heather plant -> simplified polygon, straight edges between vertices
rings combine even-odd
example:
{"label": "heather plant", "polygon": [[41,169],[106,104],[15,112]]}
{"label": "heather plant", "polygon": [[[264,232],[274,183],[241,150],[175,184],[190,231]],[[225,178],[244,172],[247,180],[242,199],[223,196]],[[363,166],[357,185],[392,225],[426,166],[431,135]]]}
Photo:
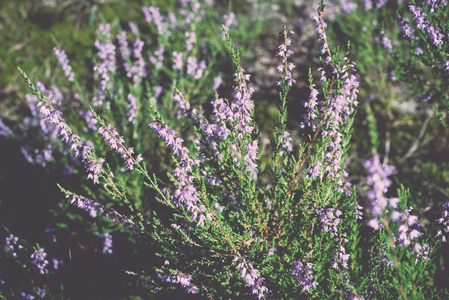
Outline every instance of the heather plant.
{"label": "heather plant", "polygon": [[[333,23],[331,37],[340,41],[350,40],[355,58],[361,71],[361,87],[364,92],[361,96],[367,99],[359,112],[368,119],[365,124],[360,123],[355,126],[365,127],[370,134],[370,142],[355,135],[358,153],[371,153],[383,157],[384,164],[395,164],[395,179],[393,185],[399,187],[399,182],[409,187],[412,195],[410,205],[415,208],[415,212],[423,221],[425,231],[434,233],[441,230],[434,221],[447,201],[447,177],[443,175],[447,166],[445,147],[446,126],[447,102],[446,98],[448,74],[446,69],[448,32],[447,25],[447,1],[357,1],[342,3],[342,9]],[[443,268],[447,263],[447,246],[437,251],[439,268]],[[435,114],[443,125],[439,124]]]}
{"label": "heather plant", "polygon": [[[66,172],[73,172],[83,166],[91,183],[76,191],[60,185],[68,203],[85,210],[92,218],[106,220],[152,251],[152,255],[139,268],[123,271],[130,277],[138,276],[151,294],[161,295],[174,288],[212,298],[325,298],[376,299],[437,297],[443,292],[434,288],[432,262],[438,248],[447,238],[448,214],[446,203],[437,222],[442,226],[436,238],[423,231],[419,218],[409,204],[414,196],[402,185],[395,194],[389,190],[395,167],[381,162],[377,150],[381,145],[376,120],[369,119],[369,147],[373,155],[363,163],[367,176],[359,195],[351,183],[346,164],[359,96],[361,76],[356,65],[350,58],[350,47],[341,55],[340,48],[333,46],[327,34],[323,1],[314,20],[318,35],[320,63],[318,79],[309,71],[308,98],[296,100],[305,108],[298,125],[300,136],[293,136],[287,127],[288,110],[287,97],[295,85],[292,40],[296,35],[285,26],[279,34],[280,42],[277,53],[279,78],[276,83],[279,89],[278,112],[269,150],[263,148],[255,117],[254,87],[241,62],[240,51],[235,47],[225,25],[223,31],[234,74],[231,89],[217,89],[219,79],[211,74],[196,45],[193,28],[201,14],[197,2],[185,1],[188,5],[179,12],[181,20],[172,15],[165,19],[155,7],[143,9],[144,14],[158,38],[149,55],[150,68],[144,58],[139,28],[130,23],[134,40],[131,52],[126,34],[119,33],[116,43],[112,42],[111,26],[103,23],[99,28],[92,94],[81,88],[63,51],[57,46],[55,52],[68,80],[74,83],[76,93],[71,97],[61,95],[56,88],[47,89],[40,83],[34,84],[23,70],[19,69],[33,93],[28,97],[33,113],[39,117],[40,130],[46,146],[29,158],[46,167],[53,152],[66,158]],[[39,273],[46,274],[49,260],[40,246],[32,249],[31,262]],[[10,235],[5,240],[5,252],[14,260],[22,249],[17,237]],[[106,231],[97,234],[104,240],[101,250],[106,256],[111,250],[111,235]],[[183,47],[169,41],[179,38],[176,26],[192,29],[182,35]],[[72,110],[83,116],[83,123],[73,117]],[[215,93],[215,97],[203,91],[207,88]],[[368,117],[374,117],[368,107]],[[168,47],[175,47],[166,55]]]}

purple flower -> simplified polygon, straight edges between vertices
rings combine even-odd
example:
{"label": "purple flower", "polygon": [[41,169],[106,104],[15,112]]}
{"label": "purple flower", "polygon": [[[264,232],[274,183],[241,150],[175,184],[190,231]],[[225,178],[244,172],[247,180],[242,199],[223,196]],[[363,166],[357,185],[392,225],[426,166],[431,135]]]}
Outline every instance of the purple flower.
{"label": "purple flower", "polygon": [[124,146],[125,142],[123,136],[119,136],[117,131],[110,123],[106,126],[103,122],[97,132],[102,136],[105,141],[108,142],[112,150],[121,155],[121,156],[125,161],[126,165],[125,169],[129,170],[133,170],[135,164],[137,164],[143,160],[142,156],[140,155],[133,157],[134,149],[133,147],[127,148]]}
{"label": "purple flower", "polygon": [[440,238],[442,242],[446,242],[449,234],[449,202],[447,202],[442,205],[443,209],[443,212],[441,213],[441,217],[436,221],[444,228],[438,230],[436,237]]}
{"label": "purple flower", "polygon": [[364,0],[364,9],[367,10],[371,10],[373,7],[373,1],[371,0]]}
{"label": "purple flower", "polygon": [[219,77],[215,77],[214,80],[213,90],[217,90],[220,86],[222,82],[222,80],[221,76],[217,76]]}
{"label": "purple flower", "polygon": [[388,1],[389,0],[378,0],[378,1],[376,5],[377,8],[380,8],[384,6]]}
{"label": "purple flower", "polygon": [[134,97],[131,93],[129,94],[128,95],[128,102],[129,102],[127,115],[128,117],[128,121],[134,124],[137,122],[137,118],[136,120],[137,115],[138,107],[137,108],[138,101],[136,97]]}
{"label": "purple flower", "polygon": [[173,175],[177,180],[179,184],[171,196],[177,205],[184,205],[187,211],[192,213],[191,217],[193,221],[198,220],[198,225],[203,227],[206,219],[211,220],[211,216],[210,213],[205,213],[206,209],[205,205],[199,204],[200,196],[196,189],[192,184],[193,180],[193,176],[189,175],[193,172],[193,167],[197,165],[198,161],[193,160],[188,156],[189,150],[183,146],[183,139],[177,136],[177,132],[169,128],[167,125],[153,122],[149,125],[164,141],[166,145],[172,148],[174,155],[181,157],[177,168],[173,171]]}
{"label": "purple flower", "polygon": [[[71,204],[82,209],[90,214],[94,219],[98,215],[102,215],[111,221],[117,224],[121,224],[124,228],[129,229],[133,234],[142,232],[132,221],[120,214],[112,208],[109,208],[97,202],[75,194],[64,190],[67,198],[71,198]],[[112,239],[105,241],[105,244],[112,246]]]}
{"label": "purple flower", "polygon": [[121,33],[117,35],[117,39],[119,46],[119,50],[122,58],[125,63],[126,66],[127,64],[127,60],[131,58],[130,57],[131,53],[128,44],[127,35],[125,31],[122,31]]}
{"label": "purple flower", "polygon": [[[288,86],[292,86],[292,84],[296,82],[292,77],[291,71],[295,68],[294,64],[288,62],[288,57],[289,57],[295,53],[287,47],[291,46],[291,40],[287,35],[287,31],[288,30],[284,29],[283,34],[284,43],[279,46],[279,50],[276,55],[281,57],[282,59],[282,64],[277,67],[277,69],[282,75],[282,79],[277,82],[278,85],[282,85],[282,82],[285,82]],[[294,33],[291,30],[290,33]]]}
{"label": "purple flower", "polygon": [[5,238],[5,246],[8,252],[10,252],[14,258],[17,258],[17,250],[23,249],[23,246],[18,243],[19,238],[15,236],[12,234],[9,235],[9,236]]}
{"label": "purple flower", "polygon": [[305,265],[300,261],[299,260],[295,262],[294,261],[292,273],[293,277],[297,280],[298,284],[302,287],[303,291],[310,291],[308,290],[313,289],[319,284],[312,278],[314,278],[312,269],[313,265],[310,263],[306,263]]}
{"label": "purple flower", "polygon": [[404,19],[399,15],[398,14],[396,19],[403,37],[408,39],[409,40],[415,39],[416,38],[414,34],[415,30],[411,28],[410,25],[409,21],[406,19]]}
{"label": "purple flower", "polygon": [[165,35],[165,34],[170,35],[170,32],[166,29],[168,29],[168,24],[164,21],[164,17],[162,16],[158,7],[151,6],[149,7],[142,7],[142,9],[146,22],[151,23],[153,23],[156,27],[160,36]]}
{"label": "purple flower", "polygon": [[315,15],[312,19],[316,22],[316,30],[318,31],[319,35],[319,40],[322,42],[321,47],[321,54],[324,54],[328,49],[327,38],[325,30],[326,30],[327,26],[323,19],[316,16]]}
{"label": "purple flower", "polygon": [[348,14],[353,11],[358,7],[358,4],[353,2],[349,0],[344,0],[340,2],[343,12]]}
{"label": "purple flower", "polygon": [[449,75],[449,61],[445,61],[444,63],[445,69],[445,71],[447,71]]}
{"label": "purple flower", "polygon": [[134,22],[129,22],[128,25],[131,31],[134,36],[137,36],[139,31],[137,24],[133,23]]}
{"label": "purple flower", "polygon": [[163,65],[164,57],[165,45],[160,43],[159,48],[154,51],[154,56],[150,56],[149,59],[156,69],[159,70],[161,69]]}
{"label": "purple flower", "polygon": [[96,40],[94,44],[98,51],[97,54],[98,58],[99,58],[94,67],[94,71],[98,73],[100,80],[100,84],[97,90],[97,96],[93,98],[94,106],[102,105],[106,97],[105,95],[106,91],[111,89],[113,85],[113,82],[110,76],[115,73],[117,67],[116,64],[115,52],[116,48],[111,39],[110,28],[110,24],[100,24],[99,27],[100,37]]}
{"label": "purple flower", "polygon": [[234,257],[233,262],[241,261],[236,267],[236,269],[240,274],[241,279],[243,279],[248,287],[251,287],[252,293],[257,295],[258,299],[265,298],[264,294],[270,292],[264,284],[265,278],[261,277],[256,269],[252,265],[251,263],[247,262],[245,258],[240,258],[236,256]]}
{"label": "purple flower", "polygon": [[112,246],[113,242],[112,239],[112,235],[110,233],[106,232],[106,233],[102,235],[102,237],[104,241],[103,248],[102,252],[111,254],[113,253]]}
{"label": "purple flower", "polygon": [[12,133],[12,132],[3,122],[1,118],[0,121],[0,136],[10,137]]}
{"label": "purple flower", "polygon": [[69,61],[65,52],[65,51],[57,47],[54,47],[53,50],[65,74],[65,75],[70,82],[73,82],[74,80],[75,75],[72,71],[72,67],[69,65]]}
{"label": "purple flower", "polygon": [[381,43],[383,47],[387,49],[389,53],[392,53],[393,51],[393,47],[390,39],[384,35],[383,35],[381,39]]}
{"label": "purple flower", "polygon": [[424,18],[426,18],[427,14],[424,13],[422,8],[410,3],[409,5],[409,9],[410,11],[413,15],[413,17],[416,23],[417,28],[420,29],[426,30],[429,25],[429,21],[428,21]]}
{"label": "purple flower", "polygon": [[244,158],[244,160],[247,165],[247,170],[251,173],[254,180],[258,179],[257,178],[257,163],[256,163],[258,156],[258,142],[259,141],[255,140],[250,143],[247,144],[247,149],[248,151]]}
{"label": "purple flower", "polygon": [[[378,155],[374,155],[372,160],[366,160],[364,163],[365,168],[367,168],[369,174],[367,178],[367,181],[373,188],[367,192],[367,195],[370,200],[369,207],[370,212],[375,216],[383,214],[389,202],[387,198],[383,195],[388,189],[392,182],[388,178],[394,171],[394,166],[387,165],[382,167],[380,164],[379,157]],[[370,225],[371,227],[376,226],[377,228],[378,223],[372,219]],[[377,216],[375,219],[377,220]]]}
{"label": "purple flower", "polygon": [[321,225],[324,232],[330,232],[332,236],[334,236],[338,234],[337,226],[340,222],[339,216],[343,215],[342,214],[341,210],[336,210],[332,208],[329,208],[325,209],[317,209],[316,212],[319,216]]}
{"label": "purple flower", "polygon": [[185,32],[186,40],[186,50],[188,51],[192,51],[194,43],[196,42],[196,36],[195,32]]}
{"label": "purple flower", "polygon": [[332,264],[332,268],[337,269],[341,268],[346,269],[347,269],[347,265],[350,255],[351,254],[346,253],[346,252],[345,248],[341,245],[339,247],[340,252],[339,250],[335,255],[333,255],[334,260]]}
{"label": "purple flower", "polygon": [[44,248],[40,248],[37,250],[32,254],[31,255],[32,263],[36,265],[38,268],[40,272],[40,274],[48,274],[48,269],[46,269],[46,265],[47,266],[49,262],[45,259],[47,255],[47,254],[44,250]]}
{"label": "purple flower", "polygon": [[307,113],[302,116],[304,121],[300,123],[300,127],[302,128],[309,127],[314,131],[316,130],[316,126],[313,121],[313,120],[317,118],[317,110],[316,110],[318,103],[318,92],[314,87],[316,86],[312,83],[309,88],[311,89],[310,95],[308,101],[304,102],[304,107],[306,107]]}
{"label": "purple flower", "polygon": [[188,292],[186,293],[197,294],[199,289],[190,282],[192,279],[191,275],[181,273],[180,271],[176,270],[168,275],[165,275],[161,274],[161,270],[158,271],[157,277],[162,280],[169,283],[182,285],[181,286]]}
{"label": "purple flower", "polygon": [[174,61],[173,65],[173,69],[181,70],[183,66],[183,52],[181,52],[173,51],[172,56],[173,54]]}

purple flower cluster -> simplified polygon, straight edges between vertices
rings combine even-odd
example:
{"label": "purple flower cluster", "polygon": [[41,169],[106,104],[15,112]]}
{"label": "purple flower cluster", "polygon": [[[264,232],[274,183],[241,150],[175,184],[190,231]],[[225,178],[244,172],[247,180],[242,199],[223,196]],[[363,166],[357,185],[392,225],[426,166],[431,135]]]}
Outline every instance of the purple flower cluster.
{"label": "purple flower cluster", "polygon": [[173,274],[171,271],[169,275],[165,275],[161,274],[161,271],[158,272],[157,277],[162,280],[169,283],[174,284],[178,284],[182,286],[187,292],[187,293],[196,294],[198,293],[198,288],[190,282],[192,280],[192,276],[188,274],[184,274],[181,272],[177,270],[175,270]]}
{"label": "purple flower cluster", "polygon": [[[410,214],[410,209],[406,209],[404,213],[399,212],[397,211],[393,211],[391,219],[396,223],[399,224],[398,231],[398,241],[402,247],[406,247],[411,245],[411,242],[423,234],[417,229],[421,226],[418,221],[418,217]],[[414,246],[414,251],[418,253],[421,249],[421,246],[416,242]]]}
{"label": "purple flower cluster", "polygon": [[315,21],[316,25],[316,30],[318,31],[319,35],[319,40],[322,42],[321,47],[321,54],[323,54],[327,52],[329,48],[328,44],[327,43],[327,38],[326,31],[327,25],[322,18],[318,17],[319,16],[314,16],[312,19]]}
{"label": "purple flower cluster", "polygon": [[323,232],[330,232],[332,236],[334,236],[338,235],[338,232],[337,227],[341,220],[339,218],[342,214],[341,210],[336,210],[332,208],[323,209],[316,209],[316,212],[319,217]]}
{"label": "purple flower cluster", "polygon": [[87,158],[87,157],[92,155],[91,150],[91,148],[86,147],[85,150],[85,155],[86,159],[84,159],[85,163],[85,167],[88,173],[87,179],[92,179],[95,184],[99,184],[99,178],[102,173],[103,168],[103,164],[105,160],[104,158],[97,158],[91,157],[91,159]]}
{"label": "purple flower cluster", "polygon": [[111,254],[113,253],[112,246],[113,248],[113,244],[112,235],[109,233],[107,232],[101,235],[101,238],[102,236],[104,242],[103,247],[102,253],[107,253]]}
{"label": "purple flower cluster", "polygon": [[[410,246],[415,239],[416,239],[423,234],[417,229],[421,226],[418,221],[418,217],[410,214],[411,209],[406,208],[401,212],[397,210],[400,199],[398,198],[386,198],[384,194],[387,192],[391,182],[388,178],[394,171],[394,167],[390,165],[382,166],[380,164],[378,155],[374,155],[373,159],[364,162],[364,166],[368,169],[368,174],[367,181],[373,188],[367,192],[368,199],[370,200],[368,208],[373,217],[368,223],[369,226],[377,230],[385,226],[384,221],[378,217],[385,215],[387,211],[391,212],[391,220],[398,224],[398,235],[396,239],[399,243],[401,247],[405,247]],[[419,252],[421,247],[416,241],[413,248],[414,252]]]}
{"label": "purple flower cluster", "polygon": [[382,32],[383,36],[382,34],[381,42],[382,46],[390,53],[394,52],[393,51],[393,48],[391,40]]}
{"label": "purple flower cluster", "polygon": [[69,61],[65,52],[65,51],[57,47],[54,47],[53,50],[65,74],[65,75],[70,82],[73,82],[74,80],[75,75],[72,70],[72,68],[69,64]]}
{"label": "purple flower cluster", "polygon": [[[248,137],[254,130],[253,122],[252,118],[254,106],[251,96],[253,92],[252,88],[248,89],[245,82],[249,79],[249,75],[244,75],[244,71],[241,67],[239,72],[234,75],[237,85],[233,89],[233,96],[235,101],[228,105],[227,101],[222,98],[217,98],[212,101],[213,111],[215,118],[215,122],[211,124],[207,123],[202,123],[201,128],[205,135],[205,140],[212,148],[215,151],[215,155],[218,160],[224,159],[218,153],[218,140],[223,140],[230,137],[233,142],[229,147],[231,156],[237,167],[240,167],[242,160],[245,164],[247,171],[251,173],[254,180],[257,180],[257,165],[256,161],[258,157],[258,140],[252,140]],[[237,144],[239,142],[245,143],[245,151],[240,148]]]}
{"label": "purple flower cluster", "polygon": [[192,51],[193,47],[196,42],[196,33],[194,32],[185,32],[186,39],[185,46],[185,47],[187,51]]}
{"label": "purple flower cluster", "polygon": [[36,265],[38,268],[40,272],[40,274],[48,274],[48,269],[46,269],[46,265],[47,266],[49,262],[45,259],[47,255],[47,254],[44,250],[44,248],[40,248],[37,250],[32,254],[31,255],[32,263]]}
{"label": "purple flower cluster", "polygon": [[[232,26],[235,21],[235,14],[232,12],[228,13],[230,14],[226,14],[223,16],[224,22],[223,26],[226,32],[229,32],[231,26]],[[226,38],[224,33],[222,33],[222,39],[225,40]]]}
{"label": "purple flower cluster", "polygon": [[117,130],[109,123],[106,127],[103,123],[97,131],[116,153],[120,154],[125,161],[126,165],[125,169],[129,170],[133,170],[135,164],[137,164],[143,160],[141,153],[135,157],[133,155],[134,151],[134,147],[125,148],[124,144],[125,142],[123,136],[119,136]]}
{"label": "purple flower cluster", "polygon": [[1,118],[0,120],[0,136],[10,137],[12,133],[12,132],[9,128],[9,127],[4,124]]}
{"label": "purple flower cluster", "polygon": [[218,76],[214,78],[214,81],[213,90],[217,90],[220,86],[222,82],[222,77],[220,76]]}
{"label": "purple flower cluster", "polygon": [[[81,196],[65,191],[66,195],[66,198],[70,198],[71,204],[89,213],[91,217],[96,218],[99,214],[105,217],[116,224],[121,225],[126,229],[130,230],[132,234],[133,233],[139,233],[142,231],[133,222],[119,213],[113,209],[105,206],[97,202]],[[108,241],[105,240],[105,244],[112,245],[112,240]]]}
{"label": "purple flower cluster", "polygon": [[206,207],[200,203],[200,197],[196,189],[192,184],[194,180],[194,176],[191,175],[198,162],[188,156],[189,150],[183,146],[183,139],[178,136],[176,131],[168,127],[167,125],[154,122],[148,125],[163,139],[167,146],[172,148],[174,155],[181,157],[178,165],[173,172],[174,177],[177,179],[179,185],[170,197],[176,198],[177,205],[183,204],[187,211],[192,213],[191,219],[194,221],[198,219],[198,225],[203,227],[206,219],[211,220],[212,217],[210,213],[203,213],[206,211]]}
{"label": "purple flower cluster", "polygon": [[348,14],[357,9],[358,5],[358,4],[353,2],[350,0],[345,0],[341,1],[341,4],[343,12]]}
{"label": "purple flower cluster", "polygon": [[264,294],[270,292],[264,284],[265,278],[261,277],[256,269],[252,265],[251,263],[247,262],[245,258],[241,258],[235,255],[233,262],[241,261],[237,264],[236,269],[240,274],[240,278],[244,280],[247,286],[251,288],[252,294],[256,294],[259,299],[266,298]]}
{"label": "purple flower cluster", "polygon": [[443,226],[443,229],[438,230],[436,237],[438,237],[440,238],[442,242],[446,242],[448,237],[449,231],[449,202],[447,202],[442,205],[443,207],[443,211],[441,214],[441,218],[440,218],[436,221]]}
{"label": "purple flower cluster", "polygon": [[409,4],[409,9],[412,14],[415,21],[418,29],[421,29],[426,32],[431,39],[432,43],[437,46],[441,46],[443,43],[443,37],[444,37],[439,28],[435,28],[427,19],[426,21],[427,14],[423,12],[422,8],[412,3]]}
{"label": "purple flower cluster", "polygon": [[144,15],[146,22],[151,23],[153,23],[156,27],[160,36],[165,35],[165,34],[169,35],[171,34],[168,30],[168,25],[164,20],[164,16],[162,16],[158,7],[151,6],[149,7],[142,7],[142,11]]}
{"label": "purple flower cluster", "polygon": [[193,56],[189,56],[187,59],[187,68],[186,73],[189,75],[193,75],[195,80],[199,80],[203,75],[204,71],[205,70],[207,66],[205,61],[201,60],[199,64],[197,58]]}
{"label": "purple flower cluster", "polygon": [[410,24],[408,20],[407,19],[403,19],[400,15],[397,15],[397,18],[396,18],[398,26],[400,27],[400,31],[402,32],[402,36],[407,39],[410,40],[416,39],[417,37],[413,34],[415,33],[414,29],[410,27]]}
{"label": "purple flower cluster", "polygon": [[102,172],[102,166],[104,159],[95,157],[92,152],[92,148],[89,142],[85,142],[81,141],[79,136],[73,132],[71,128],[67,124],[62,117],[62,112],[54,108],[52,102],[32,84],[28,77],[24,77],[32,88],[36,96],[35,103],[36,101],[35,110],[39,112],[40,117],[54,127],[58,137],[61,136],[61,140],[67,143],[73,156],[77,157],[82,149],[82,159],[85,164],[85,167],[89,173],[88,178],[94,180],[94,183],[98,183],[99,176]]}
{"label": "purple flower cluster", "polygon": [[[354,63],[349,61],[345,56],[344,60],[345,64],[341,67],[337,65],[332,68],[332,76],[343,82],[341,89],[337,90],[333,89],[328,95],[326,101],[318,101],[317,97],[318,93],[312,84],[310,85],[311,93],[309,100],[304,105],[307,109],[307,113],[303,115],[303,122],[299,124],[303,129],[306,125],[314,130],[317,130],[314,120],[319,112],[322,133],[322,137],[330,139],[327,145],[327,153],[325,153],[324,161],[317,160],[308,168],[309,174],[308,176],[315,177],[326,172],[328,178],[334,178],[338,185],[338,191],[351,195],[350,184],[343,179],[347,176],[346,170],[342,169],[343,160],[343,153],[342,149],[344,145],[343,136],[341,130],[348,122],[358,103],[357,96],[359,83],[354,75],[349,73],[349,70],[354,70]],[[325,61],[330,65],[330,61]]]}
{"label": "purple flower cluster", "polygon": [[136,97],[135,97],[130,93],[129,93],[127,98],[129,103],[128,108],[127,117],[128,115],[128,121],[134,124],[137,122],[137,113],[138,109],[137,104],[138,106],[138,101]]}
{"label": "purple flower cluster", "polygon": [[[288,57],[289,57],[295,53],[292,50],[287,48],[287,47],[291,46],[291,40],[287,35],[287,31],[288,30],[284,29],[284,43],[279,46],[279,50],[276,55],[281,57],[282,59],[282,64],[277,67],[277,69],[282,75],[282,79],[277,82],[278,85],[282,85],[282,81],[284,80],[289,86],[293,86],[291,85],[296,82],[292,77],[291,71],[295,68],[294,64],[290,62],[288,62]],[[291,34],[294,31],[290,31]]]}
{"label": "purple flower cluster", "polygon": [[163,65],[164,57],[165,45],[160,43],[159,48],[154,51],[154,56],[150,56],[149,59],[156,69],[159,70],[161,69]]}
{"label": "purple flower cluster", "polygon": [[5,238],[5,246],[8,252],[10,252],[13,257],[16,258],[17,258],[17,250],[19,250],[23,249],[23,246],[17,242],[20,239],[12,234],[9,235],[9,236]]}
{"label": "purple flower cluster", "polygon": [[384,214],[385,210],[388,206],[397,207],[397,203],[400,202],[398,198],[387,199],[384,195],[388,190],[388,188],[391,184],[391,182],[388,178],[388,176],[392,175],[395,169],[394,166],[389,165],[381,166],[380,164],[379,155],[374,155],[372,160],[366,160],[364,163],[365,168],[367,168],[369,174],[367,178],[367,182],[373,188],[367,192],[367,196],[370,201],[368,205],[368,208],[373,217],[368,223],[369,226],[375,229],[383,228],[383,226],[378,220],[377,216]]}
{"label": "purple flower cluster", "polygon": [[337,269],[341,268],[346,269],[347,269],[348,266],[347,266],[349,258],[350,258],[350,254],[346,253],[346,249],[341,245],[339,245],[339,251],[335,254],[333,256],[334,262],[333,260],[332,267],[332,268]]}
{"label": "purple flower cluster", "polygon": [[319,102],[318,99],[319,92],[315,89],[315,86],[316,85],[312,84],[309,86],[310,90],[309,100],[304,102],[304,107],[306,108],[306,112],[303,116],[304,121],[300,123],[300,128],[310,127],[314,132],[317,128],[314,122],[314,121],[317,117],[317,111]]}
{"label": "purple flower cluster", "polygon": [[[203,117],[197,109],[191,109],[190,107],[190,103],[184,99],[184,94],[180,92],[175,92],[173,95],[173,99],[177,104],[178,107],[184,116],[188,118],[191,118],[193,121],[198,122],[203,119]],[[178,118],[179,120],[180,116],[178,113]]]}
{"label": "purple flower cluster", "polygon": [[293,265],[293,267],[292,274],[304,291],[308,291],[311,289],[315,288],[318,284],[313,278],[314,278],[312,268],[313,267],[312,263],[307,263],[304,265],[301,261],[297,260]]}
{"label": "purple flower cluster", "polygon": [[126,31],[122,31],[121,33],[117,35],[117,39],[119,47],[119,50],[122,58],[125,63],[125,66],[127,66],[127,62],[130,58],[131,54],[128,43]]}
{"label": "purple flower cluster", "polygon": [[99,24],[100,39],[96,40],[94,44],[98,51],[97,55],[99,59],[94,67],[94,71],[98,73],[100,80],[100,85],[97,89],[97,96],[93,100],[95,106],[102,105],[104,100],[106,99],[105,93],[113,87],[113,82],[110,76],[115,73],[117,67],[116,62],[116,54],[115,52],[116,48],[114,44],[111,39],[111,35],[110,31],[111,27],[110,24]]}
{"label": "purple flower cluster", "polygon": [[182,70],[183,66],[183,52],[181,52],[173,51],[172,55],[174,60],[172,68],[176,70]]}

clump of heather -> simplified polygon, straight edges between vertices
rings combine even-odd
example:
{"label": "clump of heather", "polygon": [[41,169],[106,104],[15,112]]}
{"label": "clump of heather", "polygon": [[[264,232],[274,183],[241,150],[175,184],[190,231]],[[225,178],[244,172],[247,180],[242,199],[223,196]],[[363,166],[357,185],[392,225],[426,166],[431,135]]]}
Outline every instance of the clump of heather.
{"label": "clump of heather", "polygon": [[[381,162],[377,152],[363,163],[368,174],[365,186],[357,191],[347,161],[356,112],[361,102],[359,92],[362,75],[350,54],[351,48],[343,55],[331,44],[324,12],[324,0],[314,17],[320,65],[316,70],[309,70],[308,96],[297,100],[303,108],[293,131],[287,126],[289,111],[288,100],[299,83],[295,76],[293,39],[299,38],[285,25],[279,34],[280,44],[276,53],[279,95],[269,150],[264,148],[256,117],[255,88],[228,31],[235,15],[226,15],[223,27],[224,38],[232,63],[233,81],[220,88],[223,79],[211,68],[213,61],[198,41],[203,38],[197,29],[205,17],[205,8],[195,0],[181,0],[177,14],[163,14],[158,7],[144,7],[142,11],[148,26],[145,30],[133,23],[129,24],[131,35],[120,29],[116,34],[111,24],[101,24],[98,31],[92,93],[83,90],[72,72],[66,55],[57,47],[57,56],[67,79],[75,84],[75,92],[67,103],[57,88],[46,89],[42,83],[34,84],[23,70],[19,69],[32,93],[28,97],[33,115],[39,120],[41,135],[47,147],[32,154],[27,148],[23,153],[43,166],[51,163],[54,152],[67,158],[69,169],[84,174],[85,190],[75,191],[59,186],[66,198],[65,202],[84,211],[95,225],[100,246],[96,251],[103,254],[113,254],[116,243],[108,228],[101,228],[104,220],[134,242],[151,250],[151,259],[124,272],[131,282],[136,274],[147,284],[149,296],[165,296],[172,290],[215,298],[343,298],[360,299],[421,298],[435,296],[439,293],[428,278],[433,277],[430,265],[440,244],[446,241],[447,228],[439,230],[435,239],[423,230],[418,216],[409,203],[414,196],[402,186],[395,196],[391,190],[394,167]],[[44,247],[37,246],[28,258],[41,276],[48,276],[51,263]],[[385,1],[360,5],[345,0],[342,12],[349,14],[361,9],[384,9]],[[18,238],[11,234],[5,240],[5,251],[16,261],[22,249]],[[443,40],[434,24],[424,22],[420,25],[426,34],[434,33],[427,42],[439,47]],[[395,43],[390,40],[388,31],[380,30],[377,42],[388,53],[395,53]],[[377,149],[376,122],[369,119],[369,134],[373,149]],[[447,214],[444,210],[437,222],[447,227]],[[154,38],[153,43],[146,43],[143,33],[150,31]],[[76,119],[67,107],[78,109]],[[413,11],[422,15],[423,11],[413,7]],[[408,28],[406,38],[414,33]],[[411,24],[401,19],[401,25]]]}

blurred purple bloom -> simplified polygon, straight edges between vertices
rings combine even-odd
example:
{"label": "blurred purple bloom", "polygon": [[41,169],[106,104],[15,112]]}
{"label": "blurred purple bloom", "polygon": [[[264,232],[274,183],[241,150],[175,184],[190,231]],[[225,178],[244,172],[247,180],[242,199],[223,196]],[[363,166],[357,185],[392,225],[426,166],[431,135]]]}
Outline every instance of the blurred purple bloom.
{"label": "blurred purple bloom", "polygon": [[222,82],[222,80],[221,76],[217,76],[219,77],[215,77],[214,80],[213,90],[217,90],[220,86]]}
{"label": "blurred purple bloom", "polygon": [[[391,181],[388,178],[388,176],[392,175],[394,171],[394,166],[387,165],[382,167],[380,164],[379,157],[378,155],[374,155],[372,160],[366,160],[364,163],[365,169],[366,167],[368,171],[367,181],[373,188],[367,192],[367,195],[370,200],[369,207],[370,212],[375,216],[383,213],[388,204],[388,199],[383,195],[388,191],[388,187],[391,185]],[[374,225],[378,223],[374,223],[370,225]]]}
{"label": "blurred purple bloom", "polygon": [[165,46],[164,44],[160,44],[158,48],[154,52],[154,56],[150,56],[149,59],[156,69],[159,70],[161,69],[163,65],[164,57]]}
{"label": "blurred purple bloom", "polygon": [[18,237],[13,235],[14,234],[10,234],[9,236],[5,238],[5,246],[8,252],[10,252],[14,258],[17,258],[17,250],[23,249],[23,247],[22,245],[18,243],[19,238]]}
{"label": "blurred purple bloom", "polygon": [[122,31],[121,33],[116,36],[119,46],[119,50],[122,58],[125,63],[126,66],[127,64],[127,60],[130,59],[131,52],[130,51],[128,44],[127,35],[125,31]]}
{"label": "blurred purple bloom", "polygon": [[136,120],[138,108],[137,105],[138,105],[138,101],[136,97],[134,97],[131,93],[129,94],[128,95],[128,110],[127,114],[128,118],[128,121],[134,124],[137,122],[137,118]]}
{"label": "blurred purple bloom", "polygon": [[348,14],[355,10],[358,6],[358,4],[353,2],[350,0],[343,0],[340,2],[343,12],[347,14]]}
{"label": "blurred purple bloom", "polygon": [[104,241],[103,248],[102,252],[112,254],[113,252],[112,247],[113,243],[112,236],[110,233],[107,232],[103,234],[102,237]]}
{"label": "blurred purple bloom", "polygon": [[146,22],[151,23],[153,23],[156,27],[160,36],[165,35],[165,34],[170,35],[170,32],[166,29],[168,29],[168,24],[164,21],[164,17],[161,15],[160,10],[158,7],[151,6],[149,7],[142,7],[142,9]]}
{"label": "blurred purple bloom", "polygon": [[173,55],[174,62],[172,68],[173,66],[173,69],[181,70],[183,66],[183,52],[181,52],[173,51],[172,55]]}
{"label": "blurred purple bloom", "polygon": [[129,22],[128,25],[133,35],[137,36],[139,31],[137,24],[133,23],[134,22]]}
{"label": "blurred purple bloom", "polygon": [[74,80],[75,75],[72,71],[72,67],[69,65],[69,61],[65,52],[65,51],[57,47],[54,47],[53,50],[65,74],[65,75],[70,82],[73,82]]}
{"label": "blurred purple bloom", "polygon": [[196,36],[195,32],[185,32],[186,40],[186,50],[188,51],[192,51],[194,43],[196,42]]}

